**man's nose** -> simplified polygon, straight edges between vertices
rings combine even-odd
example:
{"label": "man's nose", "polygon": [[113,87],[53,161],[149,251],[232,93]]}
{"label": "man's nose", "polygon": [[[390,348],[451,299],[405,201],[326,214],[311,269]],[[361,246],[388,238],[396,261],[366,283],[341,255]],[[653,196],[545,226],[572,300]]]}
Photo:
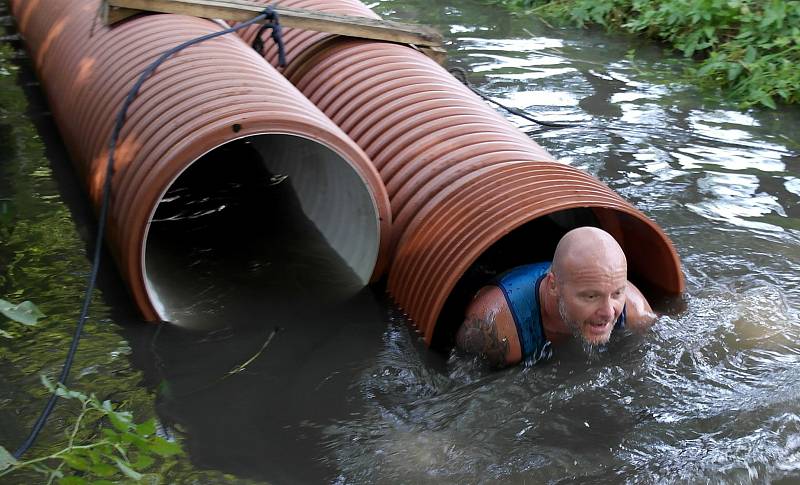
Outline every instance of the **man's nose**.
{"label": "man's nose", "polygon": [[615,315],[615,310],[614,303],[613,299],[609,297],[604,299],[601,304],[600,308],[598,310],[598,316],[604,319],[612,319]]}

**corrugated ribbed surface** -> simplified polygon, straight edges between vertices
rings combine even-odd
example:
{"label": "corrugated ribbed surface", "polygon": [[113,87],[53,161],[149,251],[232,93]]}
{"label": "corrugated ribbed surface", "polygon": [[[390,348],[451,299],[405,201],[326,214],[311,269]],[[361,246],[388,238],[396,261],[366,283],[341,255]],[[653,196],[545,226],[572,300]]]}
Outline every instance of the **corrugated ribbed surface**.
{"label": "corrugated ribbed surface", "polygon": [[286,71],[287,77],[367,153],[384,179],[393,211],[392,261],[389,271],[389,291],[411,317],[430,344],[441,308],[465,271],[485,251],[504,236],[535,218],[577,207],[591,207],[601,224],[618,239],[629,256],[630,270],[645,278],[650,285],[676,294],[684,291],[679,259],[671,243],[659,227],[599,181],[578,170],[557,163],[542,148],[519,131],[432,60],[406,46],[362,40],[339,39],[329,43],[302,64],[296,63]]}
{"label": "corrugated ribbed surface", "polygon": [[[423,331],[429,344],[441,307],[463,273],[482,252],[527,221],[562,210],[590,206],[600,224],[615,236],[627,251],[631,269],[646,279],[648,284],[675,294],[684,291],[679,259],[671,243],[660,228],[593,177],[560,164],[432,60],[408,46],[340,37],[327,40],[302,53],[283,74],[357,143],[365,151],[379,171],[389,194],[393,218],[389,290]],[[330,0],[304,8],[332,11],[351,6],[351,1]]]}
{"label": "corrugated ribbed surface", "polygon": [[[562,210],[580,207],[598,208],[601,224],[619,240],[629,259],[629,266],[638,268],[649,279],[659,282],[674,293],[683,291],[683,280],[679,271],[680,263],[670,242],[657,225],[596,179],[574,168],[552,163],[511,162],[497,164],[476,170],[460,178],[432,198],[408,227],[400,243],[389,273],[388,289],[413,320],[427,342],[431,341],[440,311],[452,289],[470,265],[498,239],[529,221]],[[615,227],[613,221],[621,217],[625,219],[625,225]],[[611,215],[611,222],[603,218]]]}
{"label": "corrugated ribbed surface", "polygon": [[[282,7],[296,8],[342,15],[378,19],[378,16],[358,0],[283,0],[278,3]],[[286,53],[287,66],[307,52],[311,48],[334,35],[328,33],[292,28],[283,28],[283,37]],[[263,36],[265,44],[264,52],[266,60],[274,66],[278,66],[278,50],[275,44],[269,38],[269,30]],[[253,42],[260,26],[253,26],[237,32],[249,45]],[[270,5],[276,3],[269,0],[255,0],[264,5]]]}
{"label": "corrugated ribbed surface", "polygon": [[[157,318],[153,303],[149,299],[143,273],[143,248],[149,220],[164,191],[187,166],[206,153],[234,139],[265,134],[290,134],[323,146],[348,162],[346,167],[332,177],[347,177],[348,170],[368,188],[374,213],[374,232],[387,233],[390,222],[387,197],[379,176],[361,150],[281,76],[237,37],[230,35],[190,47],[165,62],[145,84],[130,110],[118,144],[109,221],[108,238],[124,277],[146,319]],[[55,120],[76,165],[86,180],[91,199],[97,207],[101,196],[109,137],[117,113],[128,91],[144,68],[162,52],[192,38],[219,30],[219,26],[209,21],[174,15],[151,15],[132,19],[110,29],[103,27],[96,15],[98,0],[61,0],[54,2],[11,0],[12,9],[46,91]],[[373,266],[371,259],[385,258],[385,238],[372,237],[354,241],[346,228],[353,215],[342,211],[350,194],[344,188],[323,199],[324,190],[303,186],[313,182],[314,176],[287,162],[305,211],[344,259],[356,267]],[[383,249],[365,247],[381,239]]]}
{"label": "corrugated ribbed surface", "polygon": [[426,201],[463,175],[488,164],[510,161],[553,161],[552,157],[429,58],[407,46],[369,41],[341,39],[286,74],[292,82],[355,141],[373,161],[387,187],[394,219],[392,238],[394,247],[406,228]]}

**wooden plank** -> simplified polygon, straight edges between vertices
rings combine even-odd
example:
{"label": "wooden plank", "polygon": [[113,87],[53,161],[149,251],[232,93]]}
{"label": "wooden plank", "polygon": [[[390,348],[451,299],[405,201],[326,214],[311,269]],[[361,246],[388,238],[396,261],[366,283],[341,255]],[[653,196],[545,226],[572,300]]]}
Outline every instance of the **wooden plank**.
{"label": "wooden plank", "polygon": [[439,64],[443,66],[447,63],[447,52],[444,48],[437,46],[418,46],[418,50]]}
{"label": "wooden plank", "polygon": [[[281,26],[298,28],[355,37],[411,44],[419,46],[442,46],[443,36],[430,27],[360,17],[346,16],[277,6],[274,10],[279,14]],[[197,17],[235,21],[245,21],[254,17],[264,10],[265,5],[245,0],[107,0],[108,14],[104,20],[109,24],[121,15],[111,16],[114,8],[189,15]],[[121,12],[130,16],[130,12]]]}
{"label": "wooden plank", "polygon": [[105,25],[111,25],[125,19],[143,12],[140,10],[130,9],[119,7],[115,7],[104,4],[101,13],[103,21]]}

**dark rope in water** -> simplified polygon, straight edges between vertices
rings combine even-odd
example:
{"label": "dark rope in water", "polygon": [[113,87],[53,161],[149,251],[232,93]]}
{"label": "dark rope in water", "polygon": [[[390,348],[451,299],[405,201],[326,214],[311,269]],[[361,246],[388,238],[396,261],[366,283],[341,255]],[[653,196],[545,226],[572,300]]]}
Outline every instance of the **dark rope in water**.
{"label": "dark rope in water", "polygon": [[483,99],[507,111],[512,114],[539,125],[547,127],[558,128],[564,128],[581,126],[577,124],[557,123],[540,121],[534,118],[525,112],[517,108],[507,106],[496,101],[473,86],[468,79],[466,70],[459,67],[453,67],[448,70],[452,75],[473,92]]}
{"label": "dark rope in water", "polygon": [[[267,7],[262,13],[250,20],[234,27],[195,38],[181,44],[166,51],[146,68],[139,77],[125,99],[116,119],[109,143],[109,153],[107,161],[102,200],[95,242],[95,247],[91,271],[80,316],[58,381],[60,385],[65,386],[85,323],[88,316],[91,299],[96,283],[102,250],[107,215],[111,192],[111,183],[114,172],[114,155],[118,139],[129,108],[136,97],[142,85],[163,62],[176,53],[186,48],[199,43],[234,32],[269,18],[273,18],[273,39],[277,22],[277,17],[272,7]],[[44,426],[56,403],[58,396],[54,391],[24,442],[14,453],[14,457],[18,459],[33,445]],[[282,57],[283,45],[282,40],[279,44],[279,50]]]}

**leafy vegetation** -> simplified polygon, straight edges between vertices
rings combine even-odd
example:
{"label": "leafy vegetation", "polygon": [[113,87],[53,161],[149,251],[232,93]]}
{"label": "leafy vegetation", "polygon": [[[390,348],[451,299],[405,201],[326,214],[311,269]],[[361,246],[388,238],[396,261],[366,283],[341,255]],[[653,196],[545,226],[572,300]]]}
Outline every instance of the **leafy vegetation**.
{"label": "leafy vegetation", "polygon": [[758,105],[775,108],[778,101],[789,105],[800,100],[800,0],[498,0],[504,4],[527,13],[535,13],[548,18],[569,21],[579,26],[595,24],[645,35],[665,42],[687,56],[697,59],[699,63],[687,73],[698,83],[705,86],[719,86],[744,107]]}
{"label": "leafy vegetation", "polygon": [[[15,305],[7,301],[0,299],[0,313],[13,321],[27,325],[35,325],[39,319],[45,316],[31,301],[25,301],[17,305]],[[0,336],[11,338],[14,336],[0,328]]]}
{"label": "leafy vegetation", "polygon": [[[181,454],[180,446],[157,435],[155,420],[151,419],[139,424],[134,423],[131,413],[120,409],[107,400],[102,402],[93,395],[88,396],[60,385],[56,387],[43,376],[42,381],[49,390],[66,399],[80,401],[81,408],[73,426],[67,429],[67,441],[63,448],[52,453],[23,461],[18,461],[4,448],[0,445],[0,477],[26,469],[32,469],[44,475],[47,485],[57,480],[59,484],[69,485],[117,483],[122,480],[151,483],[160,483],[163,468],[175,463],[165,459]],[[152,471],[146,475],[145,470]]]}
{"label": "leafy vegetation", "polygon": [[[10,448],[18,446],[52,392],[39,383],[40,372],[54,379],[63,362],[73,334],[90,267],[81,233],[87,229],[77,224],[54,175],[53,167],[70,168],[60,158],[57,140],[51,147],[55,155],[52,163],[44,141],[29,112],[41,115],[45,107],[34,103],[30,106],[23,88],[32,78],[20,48],[0,39],[0,219],[0,297],[6,299],[0,302],[0,420],[3,430],[1,444]],[[90,315],[70,379],[75,390],[59,389],[60,398],[30,454],[18,461],[0,445],[0,484],[80,483],[161,483],[178,484],[252,482],[217,471],[197,469],[185,453],[172,454],[177,446],[151,433],[156,408],[154,391],[143,385],[143,373],[130,363],[131,346],[114,322],[101,290],[96,291],[91,306]],[[0,17],[8,20],[6,2],[0,2]],[[78,183],[67,176],[62,182],[67,187]],[[0,38],[10,32],[0,24]],[[135,472],[128,475],[118,463]],[[25,300],[36,301],[36,308]]]}
{"label": "leafy vegetation", "polygon": [[[20,462],[4,447],[0,445],[0,478],[8,474],[28,469],[41,473],[49,484],[57,480],[59,484],[70,485],[93,484],[114,483],[120,479],[158,483],[160,479],[158,474],[144,475],[143,471],[153,467],[158,458],[167,458],[181,453],[180,446],[157,435],[155,420],[151,419],[139,424],[134,423],[132,413],[114,406],[109,400],[101,401],[93,394],[89,396],[67,388],[60,384],[54,386],[43,374],[42,382],[48,390],[62,398],[80,401],[81,408],[73,426],[67,429],[67,440],[63,448],[49,454]],[[32,302],[26,301],[16,305],[0,298],[0,313],[13,321],[29,326],[37,324],[38,319],[45,316]],[[14,336],[0,328],[0,335],[9,338]]]}

